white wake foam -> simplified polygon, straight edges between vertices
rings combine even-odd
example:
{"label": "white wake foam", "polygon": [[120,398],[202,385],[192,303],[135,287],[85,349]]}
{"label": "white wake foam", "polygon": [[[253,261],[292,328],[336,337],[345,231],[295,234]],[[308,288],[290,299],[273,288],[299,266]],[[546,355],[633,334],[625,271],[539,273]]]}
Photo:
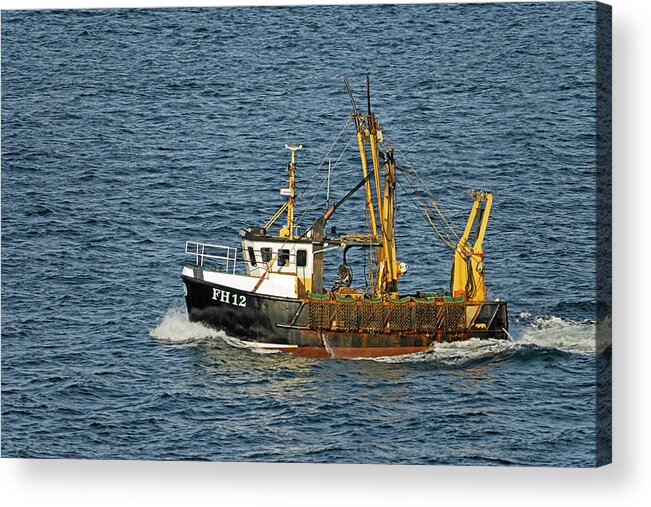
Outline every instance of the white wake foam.
{"label": "white wake foam", "polygon": [[496,355],[512,348],[514,342],[504,340],[472,338],[464,341],[448,343],[446,342],[433,344],[429,351],[396,356],[391,356],[376,358],[372,359],[381,362],[390,363],[413,362],[431,362],[447,366],[457,366],[496,356]]}
{"label": "white wake foam", "polygon": [[554,316],[550,317],[537,317],[526,327],[523,336],[513,343],[532,344],[547,348],[556,349],[566,352],[586,354],[594,354],[596,346],[596,325],[591,322],[572,322]]}
{"label": "white wake foam", "polygon": [[[426,352],[397,356],[376,358],[377,361],[390,363],[405,362],[416,362],[429,361],[447,366],[458,366],[493,357],[504,353],[517,352],[534,346],[542,349],[553,350],[576,354],[595,354],[596,328],[595,323],[587,322],[574,322],[551,316],[553,317],[536,317],[521,330],[511,330],[512,340],[483,339],[473,338],[465,341],[449,343],[436,343]],[[529,314],[520,317],[530,318]]]}
{"label": "white wake foam", "polygon": [[219,331],[199,322],[190,322],[185,308],[170,308],[160,322],[154,328],[149,331],[149,335],[163,342],[181,345],[188,344],[192,344],[210,339],[218,339],[235,348],[245,348],[260,354],[272,354],[278,352],[275,350],[270,350],[257,347],[253,344],[235,338],[228,335],[223,331]]}
{"label": "white wake foam", "polygon": [[209,327],[202,323],[189,321],[186,310],[181,308],[170,308],[157,326],[149,331],[150,336],[164,342],[178,344],[186,344],[204,340],[210,338],[224,338],[226,334]]}

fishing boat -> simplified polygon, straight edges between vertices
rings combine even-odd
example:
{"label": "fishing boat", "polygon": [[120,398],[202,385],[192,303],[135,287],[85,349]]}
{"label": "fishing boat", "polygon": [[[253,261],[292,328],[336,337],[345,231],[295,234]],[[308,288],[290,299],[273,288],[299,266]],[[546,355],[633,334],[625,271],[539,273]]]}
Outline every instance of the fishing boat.
{"label": "fishing boat", "polygon": [[[463,233],[457,234],[431,193],[414,191],[420,202],[419,209],[441,240],[451,248],[451,277],[449,290],[432,291],[424,290],[405,295],[399,291],[399,279],[407,273],[408,264],[399,261],[395,239],[396,217],[395,195],[399,176],[411,184],[424,182],[417,171],[397,161],[394,147],[385,141],[378,118],[371,109],[370,86],[366,77],[367,114],[360,112],[346,77],[344,81],[352,105],[347,124],[354,128],[351,137],[359,149],[360,179],[348,192],[305,228],[295,217],[296,206],[300,203],[296,188],[297,154],[303,146],[289,143],[288,186],[279,191],[285,200],[275,214],[262,226],[247,226],[240,231],[239,246],[186,241],[185,252],[193,261],[181,270],[189,319],[214,327],[255,347],[278,350],[305,357],[359,358],[400,355],[426,351],[439,343],[481,338],[508,339],[507,302],[497,299],[489,300],[485,280],[484,240],[492,203],[492,193],[482,190],[471,191],[472,207]],[[337,235],[334,226],[327,230],[331,218],[358,190],[365,193],[365,216],[358,221],[367,227],[357,232]],[[354,267],[346,260],[350,249],[361,249],[366,263],[363,285],[354,285]],[[343,256],[332,285],[324,283],[325,258],[338,252]]]}

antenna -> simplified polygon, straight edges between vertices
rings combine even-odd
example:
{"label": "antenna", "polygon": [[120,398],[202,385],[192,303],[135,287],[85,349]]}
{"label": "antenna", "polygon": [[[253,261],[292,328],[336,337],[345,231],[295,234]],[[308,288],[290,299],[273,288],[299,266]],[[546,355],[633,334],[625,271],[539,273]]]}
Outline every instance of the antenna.
{"label": "antenna", "polygon": [[295,156],[295,152],[302,149],[303,147],[302,145],[298,144],[285,144],[285,148],[291,151],[291,163],[294,163]]}
{"label": "antenna", "polygon": [[371,107],[370,88],[370,78],[368,74],[366,76],[366,83],[367,97],[368,109],[368,113],[369,117],[372,113],[371,112]]}
{"label": "antenna", "polygon": [[350,98],[353,110],[353,112],[356,116],[359,112],[353,94],[351,90],[347,76],[344,76],[343,78],[349,97]]}

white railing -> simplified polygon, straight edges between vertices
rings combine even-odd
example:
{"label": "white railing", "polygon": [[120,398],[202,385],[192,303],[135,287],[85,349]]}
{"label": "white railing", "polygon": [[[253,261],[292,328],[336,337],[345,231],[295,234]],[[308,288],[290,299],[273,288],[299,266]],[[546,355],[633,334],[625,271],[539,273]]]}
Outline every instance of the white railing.
{"label": "white railing", "polygon": [[[190,241],[186,241],[185,248],[185,254],[195,256],[196,265],[203,268],[205,259],[208,259],[217,261],[216,266],[220,271],[235,273],[237,257],[237,247],[233,247],[221,245],[201,243]],[[216,255],[215,251],[225,253],[225,255]]]}

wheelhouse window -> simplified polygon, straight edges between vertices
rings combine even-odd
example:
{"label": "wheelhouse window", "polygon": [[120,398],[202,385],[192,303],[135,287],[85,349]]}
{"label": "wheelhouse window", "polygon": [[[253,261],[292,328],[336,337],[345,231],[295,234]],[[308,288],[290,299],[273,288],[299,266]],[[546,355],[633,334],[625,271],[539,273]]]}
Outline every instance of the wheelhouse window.
{"label": "wheelhouse window", "polygon": [[278,266],[289,266],[290,252],[288,249],[280,249],[278,255],[278,257],[277,262]]}
{"label": "wheelhouse window", "polygon": [[261,249],[261,257],[263,262],[267,263],[271,261],[272,259],[272,249],[268,247],[264,247],[262,248]]}
{"label": "wheelhouse window", "polygon": [[253,247],[249,246],[248,249],[248,253],[249,261],[251,266],[256,266],[257,264]]}
{"label": "wheelhouse window", "polygon": [[307,251],[305,250],[297,250],[296,258],[297,260],[297,266],[300,267],[305,267],[307,264]]}

